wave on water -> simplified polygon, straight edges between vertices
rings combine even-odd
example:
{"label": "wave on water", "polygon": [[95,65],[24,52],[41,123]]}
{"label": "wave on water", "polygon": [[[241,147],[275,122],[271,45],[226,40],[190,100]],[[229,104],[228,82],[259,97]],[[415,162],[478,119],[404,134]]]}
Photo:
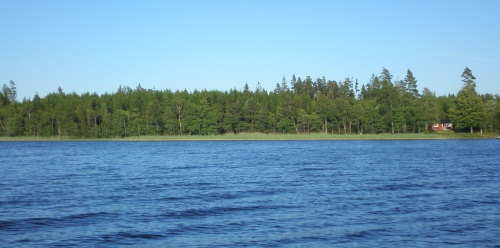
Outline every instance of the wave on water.
{"label": "wave on water", "polygon": [[436,247],[451,246],[480,247],[500,245],[500,200],[500,157],[497,140],[447,141],[363,141],[347,142],[329,141],[261,142],[255,141],[237,142],[64,142],[10,143],[3,147],[0,180],[0,247],[111,247],[122,246],[145,247],[273,247],[281,246],[304,247],[341,247],[345,246],[378,247]]}
{"label": "wave on water", "polygon": [[102,212],[97,212],[95,213],[87,213],[57,217],[49,218],[51,217],[39,217],[20,219],[11,220],[3,221],[0,220],[0,230],[5,231],[10,231],[12,232],[25,230],[25,231],[48,227],[55,228],[60,228],[72,226],[81,226],[87,224],[97,223],[101,223],[104,221],[112,219],[118,216],[118,214]]}

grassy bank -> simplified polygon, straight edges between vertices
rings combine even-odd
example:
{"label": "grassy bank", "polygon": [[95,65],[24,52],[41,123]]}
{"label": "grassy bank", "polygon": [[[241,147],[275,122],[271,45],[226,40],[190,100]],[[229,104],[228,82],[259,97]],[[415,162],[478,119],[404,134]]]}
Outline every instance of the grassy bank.
{"label": "grassy bank", "polygon": [[133,137],[125,138],[125,140],[389,140],[412,139],[442,139],[443,137],[439,135],[402,134],[393,135],[387,134],[367,134],[363,135],[347,134],[343,135],[321,134],[316,133],[312,134],[274,134],[252,133],[244,133],[240,134],[213,135],[201,136],[155,136]]}
{"label": "grassy bank", "polygon": [[425,133],[415,134],[330,134],[317,133],[311,134],[274,134],[252,133],[231,134],[219,135],[193,136],[188,135],[178,136],[141,136],[121,138],[105,138],[101,139],[91,138],[61,137],[0,137],[0,141],[65,141],[84,140],[115,141],[192,141],[215,140],[426,140],[449,139],[471,139],[494,138],[499,136],[496,134],[479,134],[457,133],[446,131],[448,132],[437,132],[426,134]]}

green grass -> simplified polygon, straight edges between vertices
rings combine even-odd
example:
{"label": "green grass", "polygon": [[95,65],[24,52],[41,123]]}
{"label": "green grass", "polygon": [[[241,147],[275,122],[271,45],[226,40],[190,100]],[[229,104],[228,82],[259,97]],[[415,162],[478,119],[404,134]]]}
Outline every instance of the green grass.
{"label": "green grass", "polygon": [[495,134],[479,134],[457,133],[449,131],[414,134],[329,134],[320,133],[306,134],[275,134],[253,133],[230,134],[220,135],[207,135],[203,136],[199,135],[167,136],[141,136],[121,138],[104,138],[100,139],[96,138],[55,137],[0,137],[0,141],[79,141],[77,140],[88,141],[94,140],[101,141],[192,141],[215,140],[425,140],[448,139],[469,139],[492,138],[499,137]]}
{"label": "green grass", "polygon": [[242,133],[240,134],[210,135],[202,136],[195,135],[191,136],[152,136],[130,137],[116,140],[173,140],[171,141],[180,140],[194,140],[192,141],[201,140],[425,140],[448,139],[462,139],[485,138],[493,138],[487,136],[476,134],[471,135],[469,134],[448,134],[444,135],[439,133],[423,134],[361,134],[325,134],[321,133],[305,134],[275,134],[253,133]]}

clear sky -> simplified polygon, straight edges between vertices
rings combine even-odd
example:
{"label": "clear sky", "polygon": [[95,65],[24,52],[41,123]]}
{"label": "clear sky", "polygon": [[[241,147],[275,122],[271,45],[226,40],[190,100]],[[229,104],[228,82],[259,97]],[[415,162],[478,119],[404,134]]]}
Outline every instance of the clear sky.
{"label": "clear sky", "polygon": [[478,93],[500,94],[500,1],[420,0],[339,1],[293,0],[178,0],[174,1],[80,0],[0,0],[0,84],[7,84],[12,79],[17,85],[19,99],[33,97],[36,92],[41,96],[57,91],[59,85],[66,93],[77,92],[115,93],[120,84],[136,88],[139,82],[143,88],[181,90],[219,90],[242,89],[246,82],[254,90],[258,81],[265,90],[272,91],[284,75],[289,83],[293,74],[304,78],[309,75],[314,79],[325,76],[327,80],[343,80],[347,77],[357,79],[363,84],[368,83],[372,74],[379,75],[385,66],[396,79],[404,79],[407,69],[411,69],[418,82],[419,91],[426,87],[440,95],[456,94],[462,85],[460,76],[467,65],[475,75]]}

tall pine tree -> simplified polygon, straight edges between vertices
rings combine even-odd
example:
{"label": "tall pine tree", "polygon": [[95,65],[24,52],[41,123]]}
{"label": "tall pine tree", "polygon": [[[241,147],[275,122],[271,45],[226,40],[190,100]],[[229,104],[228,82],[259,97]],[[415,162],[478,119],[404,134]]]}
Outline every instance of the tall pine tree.
{"label": "tall pine tree", "polygon": [[407,71],[407,74],[404,80],[406,91],[408,93],[414,97],[418,97],[419,95],[419,93],[417,87],[417,81],[413,75],[413,74],[409,68]]}
{"label": "tall pine tree", "polygon": [[454,103],[454,107],[451,112],[452,116],[452,120],[454,124],[454,129],[458,131],[465,131],[470,130],[470,133],[473,133],[474,128],[482,128],[481,125],[484,115],[484,104],[481,99],[478,95],[476,91],[476,87],[475,78],[470,70],[467,66],[461,76],[464,84],[460,91],[459,91]]}

